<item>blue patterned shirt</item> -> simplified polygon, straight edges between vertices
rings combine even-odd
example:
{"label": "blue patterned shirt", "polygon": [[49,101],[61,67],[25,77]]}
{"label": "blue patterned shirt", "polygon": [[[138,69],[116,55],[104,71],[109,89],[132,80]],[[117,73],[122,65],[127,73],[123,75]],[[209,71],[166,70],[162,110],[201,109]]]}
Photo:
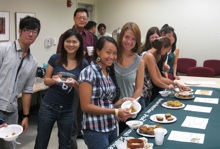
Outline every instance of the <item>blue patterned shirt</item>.
{"label": "blue patterned shirt", "polygon": [[[91,62],[91,64],[81,71],[79,79],[79,83],[86,82],[90,83],[92,86],[92,91],[91,104],[92,104],[105,108],[113,109],[114,108],[113,103],[114,96],[116,87],[115,86],[111,78],[108,73],[108,77],[106,78],[102,71],[102,70],[101,66],[93,62]],[[114,115],[115,114],[107,114],[97,115],[86,113],[84,111],[83,115],[82,128],[84,129],[88,129],[93,130],[99,132],[108,132],[113,130],[116,129],[116,119]]]}
{"label": "blue patterned shirt", "polygon": [[0,43],[0,85],[1,83],[0,90],[0,110],[3,111],[10,112],[14,112],[18,110],[17,105],[17,98],[20,93],[33,93],[33,85],[34,85],[37,66],[37,62],[35,58],[31,53],[29,48],[29,50],[28,55],[22,59],[22,50],[19,44],[18,40],[17,40],[13,42],[6,42]]}

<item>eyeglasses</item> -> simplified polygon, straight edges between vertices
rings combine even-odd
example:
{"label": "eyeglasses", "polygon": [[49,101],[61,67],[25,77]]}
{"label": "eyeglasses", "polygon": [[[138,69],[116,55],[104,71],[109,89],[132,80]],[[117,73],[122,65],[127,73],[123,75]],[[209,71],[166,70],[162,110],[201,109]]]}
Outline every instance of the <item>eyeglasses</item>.
{"label": "eyeglasses", "polygon": [[76,17],[77,20],[81,20],[86,21],[87,19],[87,17],[80,16]]}
{"label": "eyeglasses", "polygon": [[33,35],[37,35],[38,34],[38,30],[36,29],[23,29],[24,32],[28,34],[32,33]]}

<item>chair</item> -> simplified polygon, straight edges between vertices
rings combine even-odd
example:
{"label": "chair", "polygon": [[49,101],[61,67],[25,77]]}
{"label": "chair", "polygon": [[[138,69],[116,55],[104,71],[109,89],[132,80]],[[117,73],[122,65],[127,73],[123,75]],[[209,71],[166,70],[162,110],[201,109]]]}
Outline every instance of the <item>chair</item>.
{"label": "chair", "polygon": [[208,59],[210,60],[205,60],[203,64],[204,67],[208,67],[214,69],[215,73],[215,77],[216,76],[220,75],[220,60],[212,59]]}
{"label": "chair", "polygon": [[215,72],[212,68],[204,67],[191,67],[187,69],[187,76],[191,76],[204,77],[215,77]]}
{"label": "chair", "polygon": [[178,58],[177,65],[177,71],[178,75],[185,74],[186,74],[188,68],[193,67],[195,67],[197,62],[195,59],[189,58]]}

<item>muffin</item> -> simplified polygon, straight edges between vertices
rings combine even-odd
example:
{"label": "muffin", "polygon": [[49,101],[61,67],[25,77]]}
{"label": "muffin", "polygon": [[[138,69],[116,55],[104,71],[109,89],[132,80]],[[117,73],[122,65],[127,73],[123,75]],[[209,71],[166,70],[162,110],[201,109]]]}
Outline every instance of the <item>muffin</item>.
{"label": "muffin", "polygon": [[174,120],[173,119],[173,117],[169,117],[165,120],[170,121]]}
{"label": "muffin", "polygon": [[156,119],[159,121],[163,121],[164,118],[161,116],[156,116]]}
{"label": "muffin", "polygon": [[146,134],[150,135],[154,135],[154,128],[156,127],[148,127],[147,130]]}
{"label": "muffin", "polygon": [[166,113],[165,116],[166,120],[167,119],[172,116],[171,115],[170,113]]}
{"label": "muffin", "polygon": [[139,132],[145,134],[147,133],[147,126],[142,125],[142,126],[139,127]]}

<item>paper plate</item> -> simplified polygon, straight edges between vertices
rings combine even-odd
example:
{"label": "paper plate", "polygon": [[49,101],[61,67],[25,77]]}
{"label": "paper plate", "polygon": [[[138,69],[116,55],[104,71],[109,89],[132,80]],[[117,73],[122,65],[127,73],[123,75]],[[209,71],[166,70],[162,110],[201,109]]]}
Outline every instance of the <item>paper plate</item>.
{"label": "paper plate", "polygon": [[[178,119],[174,116],[172,115],[170,116],[174,119],[171,121],[166,120],[165,115],[166,114],[155,114],[151,116],[150,115],[150,120],[151,120],[157,123],[172,123],[176,121]],[[160,116],[163,117],[163,121],[158,121],[156,117],[156,116]]]}
{"label": "paper plate", "polygon": [[186,81],[185,84],[190,85],[198,85],[201,84],[197,81]]}

